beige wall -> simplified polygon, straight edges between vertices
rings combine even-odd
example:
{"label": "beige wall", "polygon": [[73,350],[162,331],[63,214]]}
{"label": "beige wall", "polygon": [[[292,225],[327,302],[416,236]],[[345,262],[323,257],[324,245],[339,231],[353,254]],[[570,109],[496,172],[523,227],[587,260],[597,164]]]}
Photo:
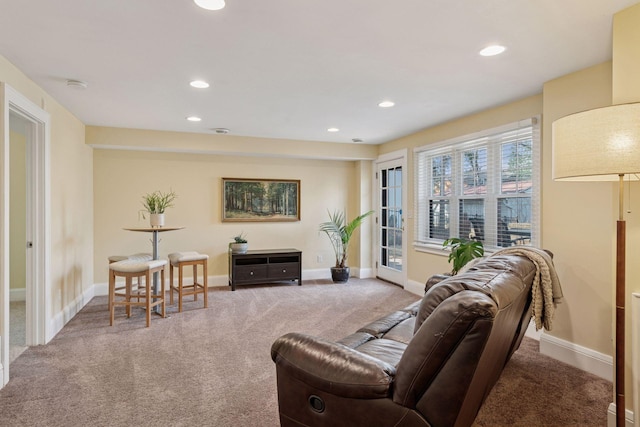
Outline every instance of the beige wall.
{"label": "beige wall", "polygon": [[[413,149],[425,145],[476,132],[536,116],[542,114],[542,95],[537,95],[531,97],[442,124],[385,144],[380,147],[380,154],[388,153],[408,147],[408,170],[407,179],[408,201],[407,205],[410,212],[414,209],[414,168]],[[407,257],[408,273],[408,279],[421,283],[425,282],[427,278],[434,274],[439,274],[452,270],[447,261],[447,252],[428,253],[416,250],[409,244]],[[410,217],[405,215],[405,223],[408,228],[407,236],[411,242],[415,235],[414,220],[415,214]]]}
{"label": "beige wall", "polygon": [[[614,15],[612,103],[617,104],[632,102],[640,102],[640,39],[640,3]],[[631,323],[630,296],[633,292],[640,293],[640,265],[636,260],[640,259],[640,216],[636,201],[640,199],[640,182],[631,182],[628,192],[625,192],[625,204],[626,238],[626,297],[626,367],[625,390],[627,408],[637,410],[640,405],[640,396],[633,396],[633,385],[631,373],[632,353],[632,333],[637,337],[640,332],[629,327]],[[640,414],[636,413],[636,420],[640,418]],[[634,398],[636,403],[635,409],[633,406]]]}
{"label": "beige wall", "polygon": [[251,137],[243,137],[231,135],[202,134],[164,131],[156,131],[89,126],[86,132],[87,144],[97,148],[126,149],[140,150],[222,155],[257,156],[268,158],[304,158],[350,160],[371,160],[376,157],[378,149],[376,145],[358,144],[349,144],[278,139]]}
{"label": "beige wall", "polygon": [[[322,269],[328,276],[328,267],[333,266],[334,256],[327,237],[318,233],[318,224],[327,220],[327,210],[346,209],[350,219],[359,206],[357,195],[360,162],[304,159],[266,158],[244,156],[204,155],[95,149],[94,154],[95,276],[95,283],[107,283],[107,259],[109,255],[151,251],[149,235],[123,230],[123,227],[145,227],[149,222],[139,217],[142,194],[156,190],[166,191],[172,188],[178,195],[174,207],[166,210],[166,225],[185,226],[184,230],[168,232],[161,235],[160,252],[161,258],[173,251],[195,250],[209,255],[209,275],[218,276],[217,284],[225,284],[228,272],[227,249],[232,237],[242,231],[246,233],[251,249],[295,247],[303,251],[303,270]],[[298,179],[301,183],[301,222],[254,223],[221,222],[221,181],[222,177],[243,178]],[[359,257],[355,255],[351,262],[352,267],[359,266]],[[323,262],[317,262],[317,255],[322,255]],[[127,130],[119,130],[121,136]],[[179,135],[175,142],[180,143]]]}
{"label": "beige wall", "polygon": [[[554,120],[569,114],[616,103],[640,101],[640,84],[637,77],[640,69],[640,4],[617,14],[614,20],[614,62],[608,62],[555,79],[544,85],[542,94],[424,130],[381,146],[380,154],[409,147],[409,206],[413,206],[413,162],[411,149],[420,146],[475,132],[542,113],[542,174],[541,179],[542,201],[541,246],[554,252],[556,265],[562,282],[565,298],[557,310],[553,330],[548,334],[607,355],[613,355],[613,305],[615,270],[615,221],[617,217],[617,192],[615,184],[591,182],[587,183],[556,182],[551,179],[551,125]],[[631,262],[640,257],[640,216],[635,211],[634,201],[640,197],[640,184],[632,183],[626,190],[631,197],[630,211],[625,213],[627,224],[627,294],[640,291],[640,264]],[[422,282],[431,275],[449,269],[444,254],[422,253],[410,247],[407,255],[409,279]],[[627,370],[627,396],[631,396],[630,370]],[[413,219],[408,219],[409,237],[414,235]],[[627,345],[627,360],[630,364],[630,349]],[[629,328],[627,328],[627,342],[631,342]]]}
{"label": "beige wall", "polygon": [[11,131],[10,136],[10,235],[9,239],[10,245],[10,289],[25,289],[26,279],[26,176],[25,164],[26,156],[26,141],[24,135],[16,132]]}
{"label": "beige wall", "polygon": [[612,183],[584,182],[554,182],[551,177],[551,125],[554,120],[575,112],[609,105],[611,101],[611,63],[609,62],[547,82],[544,86],[542,195],[542,237],[543,245],[554,252],[556,265],[562,282],[565,298],[556,313],[552,335],[608,355],[612,355],[612,318],[613,266],[615,222],[615,187]]}
{"label": "beige wall", "polygon": [[617,13],[613,18],[613,104],[619,104],[640,101],[640,60],[640,3]]}
{"label": "beige wall", "polygon": [[53,317],[58,315],[84,291],[92,288],[93,262],[93,223],[92,162],[91,149],[84,144],[84,125],[64,108],[8,61],[0,55],[0,80],[7,83],[46,111],[51,115],[51,172],[50,177],[51,199],[51,266],[52,266],[50,311]]}

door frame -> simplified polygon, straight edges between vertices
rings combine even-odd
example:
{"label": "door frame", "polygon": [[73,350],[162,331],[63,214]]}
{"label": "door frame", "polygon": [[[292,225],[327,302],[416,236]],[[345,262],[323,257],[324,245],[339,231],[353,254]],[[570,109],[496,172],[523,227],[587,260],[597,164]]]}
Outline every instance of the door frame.
{"label": "door frame", "polygon": [[[374,161],[373,176],[373,191],[376,209],[375,240],[373,247],[373,259],[375,263],[375,276],[379,277],[378,271],[380,267],[380,234],[378,224],[381,207],[380,192],[379,183],[377,175],[380,164],[392,161],[399,161],[402,168],[402,219],[406,225],[405,219],[410,218],[408,214],[407,205],[408,183],[407,179],[408,173],[407,167],[408,159],[408,149],[403,149],[383,154]],[[407,257],[408,253],[407,236],[407,228],[405,224],[402,229],[402,243],[403,263],[401,275],[401,283],[399,283],[403,288],[407,288],[407,274],[408,264]]]}
{"label": "door frame", "polygon": [[6,83],[0,82],[0,131],[2,135],[0,146],[0,186],[2,193],[0,200],[0,303],[0,372],[0,388],[7,384],[10,378],[9,369],[9,346],[10,260],[9,243],[10,217],[9,181],[10,163],[9,157],[10,139],[10,114],[15,114],[29,123],[27,134],[27,177],[27,240],[33,243],[33,247],[26,251],[27,272],[26,295],[27,318],[26,323],[26,345],[45,344],[51,337],[51,328],[46,328],[50,315],[51,285],[50,262],[51,258],[50,217],[50,114],[45,111]]}

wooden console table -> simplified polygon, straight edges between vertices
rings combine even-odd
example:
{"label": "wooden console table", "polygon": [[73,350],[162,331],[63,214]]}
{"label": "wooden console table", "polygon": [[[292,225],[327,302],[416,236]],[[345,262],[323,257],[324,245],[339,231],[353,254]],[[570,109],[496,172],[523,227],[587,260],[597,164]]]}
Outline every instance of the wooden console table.
{"label": "wooden console table", "polygon": [[250,250],[242,254],[229,252],[229,284],[235,292],[236,285],[253,284],[263,284],[289,280],[297,280],[299,287],[302,283],[301,278],[301,263],[302,252],[296,249],[271,249],[267,250]]}

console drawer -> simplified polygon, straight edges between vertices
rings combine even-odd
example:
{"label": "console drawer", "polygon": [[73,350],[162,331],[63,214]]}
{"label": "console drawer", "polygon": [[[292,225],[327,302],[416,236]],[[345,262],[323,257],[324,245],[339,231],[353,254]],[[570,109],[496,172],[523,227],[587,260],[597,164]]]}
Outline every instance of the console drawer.
{"label": "console drawer", "polygon": [[267,278],[267,265],[248,265],[244,266],[238,265],[234,270],[234,275],[233,280],[236,281],[261,280]]}
{"label": "console drawer", "polygon": [[272,279],[287,279],[298,278],[299,270],[299,263],[275,263],[268,265],[268,277]]}

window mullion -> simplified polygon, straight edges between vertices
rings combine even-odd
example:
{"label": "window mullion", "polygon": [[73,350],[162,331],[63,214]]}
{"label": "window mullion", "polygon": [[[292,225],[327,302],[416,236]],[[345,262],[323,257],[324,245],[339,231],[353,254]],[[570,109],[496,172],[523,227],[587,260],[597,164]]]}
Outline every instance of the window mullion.
{"label": "window mullion", "polygon": [[539,128],[537,118],[524,120],[497,128],[414,149],[415,161],[415,184],[416,244],[439,244],[447,237],[467,237],[459,234],[469,234],[483,241],[485,246],[493,248],[525,242],[536,244],[539,240],[539,183],[540,179]]}
{"label": "window mullion", "polygon": [[485,246],[497,246],[497,207],[500,184],[500,144],[494,141],[488,145],[488,156],[490,159],[487,187],[487,193],[485,207],[486,223]]}

